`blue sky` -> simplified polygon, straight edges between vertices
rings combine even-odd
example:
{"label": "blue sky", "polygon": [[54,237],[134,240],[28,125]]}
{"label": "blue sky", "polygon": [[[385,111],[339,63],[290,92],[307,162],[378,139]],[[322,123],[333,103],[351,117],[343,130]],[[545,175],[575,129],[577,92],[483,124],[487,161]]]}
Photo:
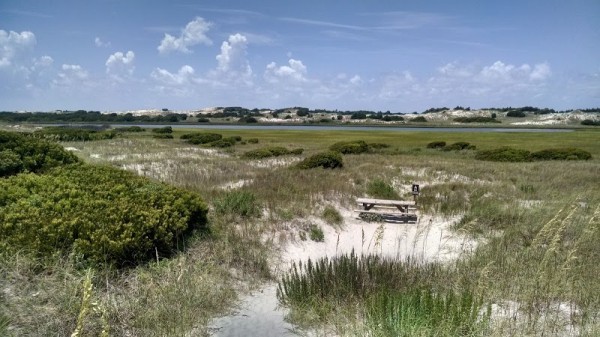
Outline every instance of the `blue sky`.
{"label": "blue sky", "polygon": [[347,110],[365,109],[398,112],[422,111],[431,107],[463,105],[474,108],[530,105],[560,109],[600,107],[600,0],[466,1],[354,1],[187,1],[117,0],[57,1],[0,0],[0,110],[32,110],[81,109],[106,111],[155,108],[192,109],[214,106],[242,106],[250,108],[275,108],[293,106]]}

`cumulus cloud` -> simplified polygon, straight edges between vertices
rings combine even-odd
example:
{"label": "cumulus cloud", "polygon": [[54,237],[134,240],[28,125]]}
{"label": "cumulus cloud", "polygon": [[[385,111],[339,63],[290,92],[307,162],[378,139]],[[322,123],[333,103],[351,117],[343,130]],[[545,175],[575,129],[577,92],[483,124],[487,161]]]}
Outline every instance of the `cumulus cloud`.
{"label": "cumulus cloud", "polygon": [[24,31],[20,33],[12,31],[8,32],[0,29],[0,67],[10,66],[12,64],[13,60],[21,51],[33,48],[36,43],[36,37],[31,31]]}
{"label": "cumulus cloud", "polygon": [[151,72],[151,76],[157,83],[155,89],[162,93],[177,96],[189,96],[194,92],[195,84],[200,81],[194,77],[195,73],[194,68],[188,65],[183,65],[176,73],[172,73],[165,69],[157,68]]}
{"label": "cumulus cloud", "polygon": [[108,57],[107,61],[105,63],[107,73],[115,75],[127,74],[130,75],[134,72],[134,63],[135,55],[133,51],[129,51],[125,54],[122,52],[116,52]]}
{"label": "cumulus cloud", "polygon": [[208,77],[214,85],[220,86],[224,85],[229,86],[233,84],[244,84],[248,86],[252,85],[252,77],[253,71],[247,59],[247,51],[248,39],[243,35],[238,33],[234,35],[230,35],[227,41],[223,41],[220,52],[216,57],[217,65],[216,69],[209,72]]}
{"label": "cumulus cloud", "polygon": [[95,45],[98,47],[109,47],[111,45],[110,41],[104,42],[106,41],[102,41],[100,37],[96,37],[94,41]]}
{"label": "cumulus cloud", "polygon": [[77,86],[84,83],[85,80],[88,79],[89,75],[87,71],[79,65],[69,64],[62,64],[61,71],[57,74],[58,78],[53,81],[53,84],[63,86]]}
{"label": "cumulus cloud", "polygon": [[551,72],[550,67],[547,63],[543,63],[541,64],[536,64],[533,69],[529,75],[530,80],[544,80],[551,76]]}
{"label": "cumulus cloud", "polygon": [[39,58],[34,59],[34,66],[37,67],[47,67],[52,65],[54,61],[52,57],[46,55]]}
{"label": "cumulus cloud", "polygon": [[191,53],[190,47],[199,44],[211,45],[212,42],[206,35],[212,24],[200,17],[196,17],[193,21],[189,22],[178,37],[173,36],[169,34],[166,34],[157,49],[160,54],[167,54],[173,51],[185,53]]}
{"label": "cumulus cloud", "polygon": [[297,83],[302,83],[307,82],[307,67],[300,60],[290,59],[289,58],[288,65],[279,66],[274,62],[268,63],[264,76],[265,80],[270,83],[288,82]]}

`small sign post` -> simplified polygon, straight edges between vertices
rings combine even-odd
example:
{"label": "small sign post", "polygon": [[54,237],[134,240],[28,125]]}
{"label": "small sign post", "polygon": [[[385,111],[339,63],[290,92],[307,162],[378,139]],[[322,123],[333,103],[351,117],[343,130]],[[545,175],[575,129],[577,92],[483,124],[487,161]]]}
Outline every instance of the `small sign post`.
{"label": "small sign post", "polygon": [[417,200],[418,196],[420,193],[420,188],[418,184],[412,184],[412,193],[414,198],[415,204],[415,205],[417,204]]}

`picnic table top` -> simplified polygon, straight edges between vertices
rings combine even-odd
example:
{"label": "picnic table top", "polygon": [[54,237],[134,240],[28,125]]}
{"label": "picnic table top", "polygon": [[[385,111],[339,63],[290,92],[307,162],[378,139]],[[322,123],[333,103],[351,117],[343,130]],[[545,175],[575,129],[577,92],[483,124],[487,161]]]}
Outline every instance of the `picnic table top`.
{"label": "picnic table top", "polygon": [[416,205],[414,201],[389,200],[385,199],[359,198],[358,198],[355,200],[360,204],[386,205],[399,206],[411,206]]}

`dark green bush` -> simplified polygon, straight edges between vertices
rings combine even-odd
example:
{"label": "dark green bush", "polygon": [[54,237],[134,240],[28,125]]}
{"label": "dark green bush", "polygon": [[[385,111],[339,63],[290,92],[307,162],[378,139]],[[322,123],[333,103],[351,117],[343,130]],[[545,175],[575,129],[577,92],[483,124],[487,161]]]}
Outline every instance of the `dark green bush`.
{"label": "dark green bush", "polygon": [[412,122],[427,122],[428,120],[423,116],[419,116],[414,118],[413,118],[408,121]]}
{"label": "dark green bush", "polygon": [[199,118],[198,118],[197,122],[200,123],[208,123],[211,121],[207,118],[203,117]]}
{"label": "dark green bush", "polygon": [[586,119],[582,121],[581,120],[581,125],[596,126],[600,126],[600,120],[596,120],[596,121],[590,119]]}
{"label": "dark green bush", "polygon": [[478,151],[474,158],[481,160],[492,161],[507,162],[522,162],[531,161],[530,152],[526,150],[516,149],[508,147],[503,147],[497,149],[481,151]]}
{"label": "dark green bush", "polygon": [[474,150],[475,148],[475,146],[467,142],[457,142],[443,147],[442,150],[447,151],[457,151],[469,149],[467,150]]}
{"label": "dark green bush", "polygon": [[318,153],[310,157],[306,158],[297,164],[297,167],[301,169],[308,169],[320,167],[333,169],[336,168],[343,168],[343,160],[341,155],[339,152],[331,151],[326,152]]}
{"label": "dark green bush", "polygon": [[152,138],[159,139],[172,139],[175,137],[171,134],[156,134],[152,136],[154,137]]}
{"label": "dark green bush", "polygon": [[295,155],[301,155],[304,151],[304,149],[302,148],[298,148],[290,150],[290,154]]}
{"label": "dark green bush", "polygon": [[383,149],[385,148],[389,148],[390,146],[389,144],[383,143],[369,143],[368,145],[370,149],[377,150]]}
{"label": "dark green bush", "polygon": [[535,161],[546,160],[588,160],[592,157],[590,153],[586,151],[580,149],[572,148],[558,148],[554,149],[547,149],[531,153],[530,158]]}
{"label": "dark green bush", "polygon": [[185,134],[181,136],[181,139],[185,139],[188,143],[193,144],[206,144],[214,142],[222,139],[224,137],[220,134],[212,133],[193,133],[191,134]]}
{"label": "dark green bush", "polygon": [[121,132],[143,132],[147,130],[143,128],[138,126],[131,126],[129,127],[123,127],[115,128],[114,131]]}
{"label": "dark green bush", "polygon": [[399,199],[400,197],[393,187],[381,179],[377,178],[370,181],[367,186],[367,193],[371,196],[375,198],[388,199]]}
{"label": "dark green bush", "polygon": [[46,140],[38,139],[17,133],[0,131],[0,177],[11,175],[21,172],[41,172],[53,167],[68,164],[75,163],[79,161],[75,155],[57,144]]}
{"label": "dark green bush", "polygon": [[165,126],[167,127],[157,128],[152,129],[153,134],[154,133],[161,134],[171,134],[173,131],[171,126]]}
{"label": "dark green bush", "polygon": [[343,224],[344,220],[342,215],[340,213],[335,207],[329,205],[327,206],[326,206],[321,215],[321,216],[325,221],[326,222],[331,225],[339,225]]}
{"label": "dark green bush", "polygon": [[349,141],[339,142],[334,144],[330,146],[329,150],[337,152],[344,154],[355,154],[364,153],[369,151],[369,145],[365,141],[359,140],[354,141]]}
{"label": "dark green bush", "polygon": [[239,118],[238,121],[240,123],[256,123],[259,121],[254,117],[250,116],[246,116],[246,117]]}
{"label": "dark green bush", "polygon": [[206,227],[207,208],[201,198],[195,194],[138,176],[133,173],[106,166],[94,166],[82,164],[76,164],[55,168],[43,175],[21,174],[5,179],[0,179],[0,249],[5,251],[28,250],[42,257],[58,254],[73,254],[76,258],[95,264],[108,264],[117,266],[134,265],[161,256],[169,256],[182,246],[184,238],[194,230]]}
{"label": "dark green bush", "polygon": [[249,159],[260,159],[279,156],[292,154],[299,155],[303,153],[303,149],[301,148],[290,150],[284,147],[265,147],[245,152],[242,156]]}
{"label": "dark green bush", "polygon": [[311,224],[309,228],[309,236],[312,241],[319,242],[324,242],[324,233],[322,229],[318,226],[313,224]]}
{"label": "dark green bush", "polygon": [[223,138],[219,140],[212,142],[209,145],[212,147],[217,147],[222,148],[231,147],[235,145],[236,143],[236,139],[233,137],[226,137],[228,138]]}
{"label": "dark green bush", "polygon": [[443,148],[446,146],[446,142],[444,141],[435,141],[427,144],[426,148],[439,149]]}
{"label": "dark green bush", "polygon": [[492,117],[488,117],[478,116],[476,117],[460,117],[454,118],[455,123],[456,122],[463,123],[501,123],[500,121]]}
{"label": "dark green bush", "polygon": [[57,141],[90,141],[106,139],[112,139],[118,134],[113,131],[102,131],[91,128],[57,127],[48,127],[36,131],[32,134],[34,137]]}
{"label": "dark green bush", "polygon": [[253,144],[257,144],[259,141],[259,139],[257,138],[251,138],[247,140],[248,143]]}
{"label": "dark green bush", "polygon": [[526,117],[526,114],[522,111],[515,110],[507,112],[506,117],[511,117],[522,118]]}

